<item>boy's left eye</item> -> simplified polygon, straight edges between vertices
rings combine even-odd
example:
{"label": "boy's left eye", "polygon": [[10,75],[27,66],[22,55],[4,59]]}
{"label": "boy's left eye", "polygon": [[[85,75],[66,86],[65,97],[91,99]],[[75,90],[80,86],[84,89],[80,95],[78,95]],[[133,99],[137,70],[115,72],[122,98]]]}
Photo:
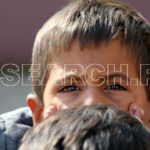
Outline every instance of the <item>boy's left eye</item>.
{"label": "boy's left eye", "polygon": [[103,89],[106,90],[117,90],[115,91],[120,90],[127,90],[125,87],[119,84],[111,84],[109,85]]}

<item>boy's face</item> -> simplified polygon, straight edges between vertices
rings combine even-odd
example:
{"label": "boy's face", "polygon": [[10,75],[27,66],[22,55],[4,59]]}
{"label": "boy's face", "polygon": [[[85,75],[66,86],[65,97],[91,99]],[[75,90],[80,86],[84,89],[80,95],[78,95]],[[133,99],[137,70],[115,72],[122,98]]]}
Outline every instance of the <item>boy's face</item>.
{"label": "boy's face", "polygon": [[104,42],[100,44],[102,45],[97,45],[97,47],[93,44],[88,45],[81,50],[79,44],[77,40],[74,41],[68,51],[59,52],[59,54],[54,54],[52,58],[52,62],[53,66],[43,94],[44,106],[44,111],[48,110],[50,106],[56,106],[57,110],[64,109],[70,107],[82,105],[87,105],[99,103],[107,103],[112,104],[122,109],[135,112],[135,105],[142,110],[140,116],[147,126],[149,126],[149,104],[144,86],[141,84],[140,86],[140,80],[137,74],[137,69],[135,64],[135,60],[130,58],[128,52],[129,47],[126,45],[121,45],[119,39],[112,40],[107,46]]}

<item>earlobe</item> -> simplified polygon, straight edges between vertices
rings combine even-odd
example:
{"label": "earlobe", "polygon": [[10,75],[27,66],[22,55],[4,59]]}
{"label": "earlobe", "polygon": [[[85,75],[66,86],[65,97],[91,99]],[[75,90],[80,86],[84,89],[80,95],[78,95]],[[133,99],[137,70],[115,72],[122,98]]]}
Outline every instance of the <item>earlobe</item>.
{"label": "earlobe", "polygon": [[34,103],[32,99],[28,98],[27,99],[27,103],[30,108],[30,109],[33,114],[34,108]]}
{"label": "earlobe", "polygon": [[30,94],[27,96],[27,104],[30,108],[32,113],[33,123],[33,125],[35,125],[42,120],[42,116],[43,108],[41,104],[36,95]]}

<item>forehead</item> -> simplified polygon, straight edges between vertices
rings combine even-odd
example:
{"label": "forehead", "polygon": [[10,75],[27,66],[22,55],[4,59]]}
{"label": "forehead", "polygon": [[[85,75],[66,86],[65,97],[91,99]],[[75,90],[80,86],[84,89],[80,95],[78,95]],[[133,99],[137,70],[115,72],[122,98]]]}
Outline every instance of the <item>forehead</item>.
{"label": "forehead", "polygon": [[122,71],[126,71],[127,67],[125,66],[128,65],[128,69],[130,69],[134,74],[136,71],[136,64],[135,60],[131,59],[131,55],[130,57],[129,52],[132,49],[127,45],[123,44],[123,46],[118,38],[114,39],[109,43],[107,45],[105,41],[101,43],[96,45],[93,43],[86,45],[81,50],[79,42],[75,39],[72,44],[68,50],[64,51],[60,51],[56,53],[53,55],[51,63],[56,65],[54,66],[56,66],[54,70],[58,70],[56,71],[61,73],[60,74],[65,70],[65,72],[69,72],[74,70],[78,73],[82,72],[88,68],[88,70],[95,68],[102,70],[106,72],[108,71],[108,67],[111,72],[115,69],[119,71],[121,66],[122,70]]}

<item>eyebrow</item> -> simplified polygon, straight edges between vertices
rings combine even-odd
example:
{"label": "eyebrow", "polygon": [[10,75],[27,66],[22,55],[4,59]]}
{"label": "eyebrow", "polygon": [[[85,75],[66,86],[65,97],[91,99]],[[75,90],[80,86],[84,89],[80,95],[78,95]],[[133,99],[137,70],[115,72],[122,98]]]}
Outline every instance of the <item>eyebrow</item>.
{"label": "eyebrow", "polygon": [[[73,80],[74,78],[76,82],[81,82],[82,81],[85,85],[85,76],[83,75],[72,74],[68,74],[67,76],[59,78],[60,79],[56,80],[56,84],[61,83],[59,82],[63,83],[61,82],[65,83],[62,81],[67,81],[65,82],[70,81],[72,81],[70,79],[72,78]],[[107,80],[105,81],[110,80],[111,80],[115,78],[120,78],[128,82],[129,84],[130,82],[130,78],[124,74],[118,73],[113,74],[115,73],[111,73],[111,74],[103,76],[101,77],[103,77]],[[73,82],[75,81],[73,81],[72,79]]]}
{"label": "eyebrow", "polygon": [[123,78],[121,79],[125,80],[130,83],[130,78],[124,74],[118,74],[120,73],[116,74],[118,73],[115,74],[111,73],[113,74],[106,75],[105,78],[107,81],[109,79],[110,80],[114,78]]}
{"label": "eyebrow", "polygon": [[[79,82],[77,81],[81,82],[81,81],[85,84],[84,80],[85,81],[84,75],[70,74],[66,75],[68,76],[62,77],[56,80],[56,84],[60,83],[61,81],[61,83],[65,81],[67,82],[72,80],[69,79],[73,78],[71,79],[75,79],[75,81]],[[73,80],[73,82],[74,82],[74,81]]]}

